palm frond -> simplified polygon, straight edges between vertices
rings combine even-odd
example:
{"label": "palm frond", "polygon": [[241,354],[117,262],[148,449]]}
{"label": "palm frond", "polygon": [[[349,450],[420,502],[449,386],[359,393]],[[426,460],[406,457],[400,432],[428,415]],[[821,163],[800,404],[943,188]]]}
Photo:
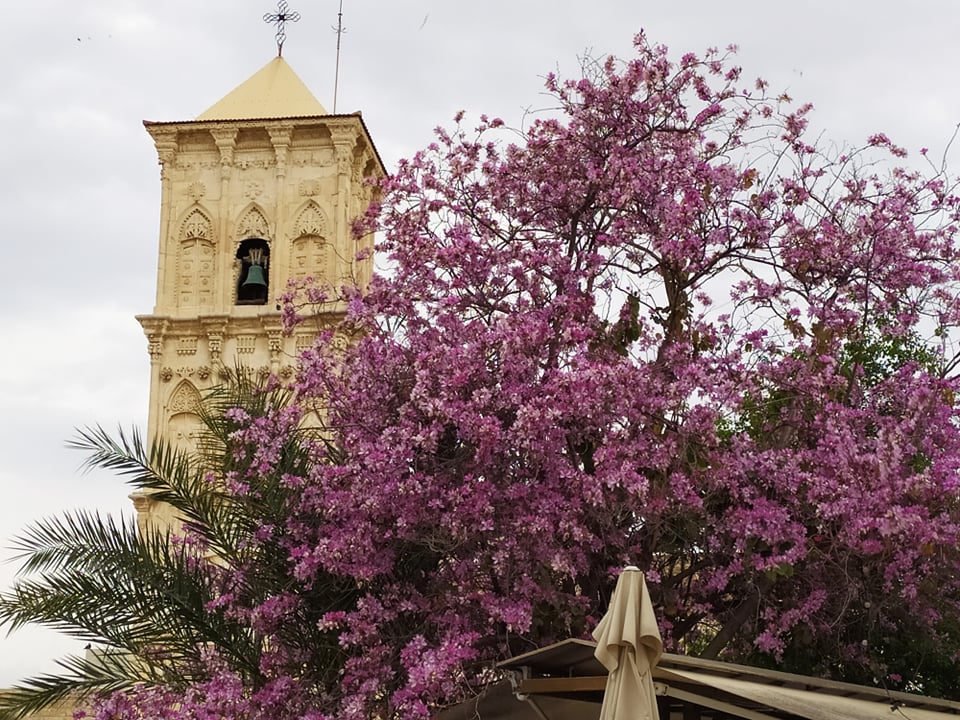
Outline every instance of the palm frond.
{"label": "palm frond", "polygon": [[[32,524],[15,541],[14,550],[22,568],[12,589],[0,595],[0,626],[12,631],[29,623],[42,625],[105,648],[100,654],[59,661],[63,672],[32,678],[0,699],[0,720],[18,717],[64,698],[108,693],[142,683],[186,684],[200,678],[206,670],[202,654],[210,647],[235,671],[257,683],[264,642],[248,624],[220,608],[217,601],[226,591],[237,595],[251,609],[274,595],[286,592],[295,584],[282,538],[295,493],[283,482],[287,474],[305,476],[311,464],[311,443],[307,432],[291,434],[281,449],[277,466],[270,472],[251,471],[246,446],[235,436],[239,425],[226,410],[240,407],[253,417],[268,417],[291,401],[288,391],[275,387],[262,388],[238,370],[232,382],[206,395],[198,411],[204,426],[196,452],[187,452],[159,437],[148,445],[138,431],[111,434],[98,427],[80,430],[69,446],[86,452],[85,469],[111,469],[152,500],[169,504],[184,524],[187,541],[127,519],[116,520],[95,513],[73,512]],[[336,672],[342,649],[321,631],[303,633],[302,628],[318,628],[319,617],[293,623],[304,637],[289,638],[291,646],[323,654],[330,672]],[[315,589],[332,597],[351,597],[357,593],[356,585],[331,577],[317,580]],[[225,491],[228,472],[249,483],[251,491],[234,496]],[[256,538],[264,525],[276,527],[276,538]]]}
{"label": "palm frond", "polygon": [[41,520],[28,527],[23,534],[15,538],[10,549],[14,551],[13,559],[21,561],[20,574],[56,571],[63,568],[99,568],[118,554],[127,553],[136,541],[136,526],[123,518],[118,523],[108,516],[104,518],[98,513],[76,511],[56,517]]}
{"label": "palm frond", "polygon": [[219,593],[218,568],[186,546],[172,543],[167,534],[154,531],[139,533],[128,524],[119,525],[95,515],[77,513],[31,527],[18,543],[24,565],[36,571],[29,577],[18,581],[11,592],[0,595],[0,626],[7,625],[11,631],[28,624],[39,624],[74,637],[114,647],[135,655],[147,648],[162,646],[182,660],[197,660],[199,646],[215,642],[232,661],[249,673],[254,671],[259,652],[248,631],[206,607]]}
{"label": "palm frond", "polygon": [[53,674],[46,674],[24,681],[13,688],[0,694],[0,720],[17,720],[58,702],[68,699],[75,703],[80,703],[94,695],[104,695],[143,684],[160,684],[168,680],[156,667],[145,666],[138,658],[116,651],[92,651],[83,656],[68,656],[55,662],[64,672]]}

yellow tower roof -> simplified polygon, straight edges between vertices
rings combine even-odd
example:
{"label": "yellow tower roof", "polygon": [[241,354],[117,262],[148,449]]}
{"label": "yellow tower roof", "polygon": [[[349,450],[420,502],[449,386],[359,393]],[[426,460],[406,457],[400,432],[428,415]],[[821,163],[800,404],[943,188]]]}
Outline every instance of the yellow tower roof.
{"label": "yellow tower roof", "polygon": [[238,120],[272,118],[316,116],[328,115],[325,109],[281,56],[274,58],[257,72],[196,118],[198,120]]}

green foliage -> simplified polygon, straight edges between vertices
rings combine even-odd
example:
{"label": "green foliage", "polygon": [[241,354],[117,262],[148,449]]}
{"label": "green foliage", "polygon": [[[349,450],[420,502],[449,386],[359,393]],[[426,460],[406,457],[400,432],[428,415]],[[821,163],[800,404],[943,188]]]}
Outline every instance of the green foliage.
{"label": "green foliage", "polygon": [[910,363],[934,375],[940,374],[943,358],[914,331],[897,334],[885,332],[883,322],[866,327],[861,334],[847,341],[840,356],[840,373],[849,379],[857,381],[862,387],[873,388],[893,375],[896,371]]}
{"label": "green foliage", "polygon": [[[894,334],[885,330],[886,325],[881,318],[844,342],[838,355],[837,375],[846,381],[834,399],[848,404],[855,401],[852,390],[855,386],[861,399],[906,366],[913,365],[919,370],[938,376],[942,373],[942,356],[915,331]],[[717,426],[718,438],[726,442],[735,435],[744,434],[755,440],[768,436],[781,423],[784,411],[797,411],[798,393],[784,387],[771,385],[751,394],[745,394],[736,413],[720,419]],[[918,454],[915,465],[916,472],[922,471],[930,460]],[[801,360],[805,358],[805,352],[797,349],[791,357]],[[811,358],[807,358],[805,362],[817,362]]]}
{"label": "green foliage", "polygon": [[[255,687],[266,642],[243,621],[222,610],[215,601],[226,591],[246,596],[251,603],[282,591],[291,585],[285,553],[276,542],[253,543],[249,540],[264,523],[283,522],[292,493],[279,482],[284,473],[302,471],[309,459],[302,443],[290,442],[283,449],[276,472],[263,475],[254,491],[243,495],[226,492],[224,479],[249,461],[231,445],[231,434],[236,427],[225,411],[238,406],[254,417],[289,402],[285,391],[261,389],[242,379],[207,396],[200,411],[205,428],[197,453],[185,453],[160,437],[148,448],[139,433],[110,435],[99,427],[80,432],[70,446],[88,453],[86,467],[113,469],[152,501],[170,503],[184,523],[184,537],[173,537],[168,529],[139,528],[132,522],[78,511],[35,523],[14,541],[21,575],[11,590],[0,595],[0,625],[11,631],[31,623],[44,626],[93,644],[97,649],[58,661],[60,672],[27,680],[0,699],[0,718],[18,718],[69,696],[81,699],[143,684],[183,685],[202,679],[206,670],[205,648],[216,647],[220,658]],[[325,640],[320,632],[298,638],[299,643],[321,645]],[[241,568],[252,569],[247,575],[231,572]],[[296,623],[301,633],[310,623]],[[319,592],[331,590],[320,583]]]}

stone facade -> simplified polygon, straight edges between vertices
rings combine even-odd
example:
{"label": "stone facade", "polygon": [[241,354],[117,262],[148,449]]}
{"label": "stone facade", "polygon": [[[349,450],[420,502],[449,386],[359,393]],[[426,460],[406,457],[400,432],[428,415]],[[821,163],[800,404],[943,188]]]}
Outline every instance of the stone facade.
{"label": "stone facade", "polygon": [[[29,720],[71,720],[76,712],[83,709],[83,705],[76,703],[72,698],[67,698],[28,715]],[[0,700],[2,698],[4,691],[0,691]]]}
{"label": "stone facade", "polygon": [[[281,58],[276,59],[193,122],[144,122],[156,146],[161,167],[160,231],[156,305],[152,314],[137,316],[147,337],[151,364],[148,436],[160,435],[188,448],[200,424],[194,411],[202,393],[239,366],[254,375],[292,377],[298,352],[310,344],[312,337],[283,335],[278,300],[290,281],[312,278],[317,285],[367,284],[372,272],[372,251],[359,261],[358,252],[372,250],[372,237],[353,238],[350,222],[365,212],[373,197],[369,180],[385,173],[360,114],[328,115]],[[152,519],[172,522],[168,509],[142,494],[133,497],[141,526]],[[326,322],[333,322],[344,308],[331,303]],[[267,286],[245,284],[256,274]],[[319,114],[302,115],[305,109]]]}
{"label": "stone facade", "polygon": [[[366,285],[372,273],[372,237],[353,238],[350,222],[367,211],[374,191],[368,181],[386,173],[360,114],[329,115],[279,56],[193,121],[182,122],[144,122],[157,150],[161,167],[160,231],[156,302],[152,314],[137,317],[146,334],[151,358],[148,437],[162,435],[185,449],[191,447],[200,421],[195,411],[203,392],[217,384],[227,372],[240,368],[254,375],[292,377],[298,353],[313,343],[310,330],[288,337],[282,333],[279,297],[291,281],[311,278],[316,286]],[[141,530],[149,524],[170,528],[178,522],[171,508],[142,493],[132,496]],[[28,716],[32,720],[69,720],[80,707],[69,698]],[[333,324],[345,309],[333,302],[311,331]],[[253,276],[263,284],[244,285]]]}

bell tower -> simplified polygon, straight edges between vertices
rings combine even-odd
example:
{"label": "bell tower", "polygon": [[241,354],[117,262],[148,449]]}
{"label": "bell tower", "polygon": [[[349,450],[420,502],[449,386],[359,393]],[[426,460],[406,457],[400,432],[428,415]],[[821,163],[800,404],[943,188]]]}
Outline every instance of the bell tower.
{"label": "bell tower", "polygon": [[[280,55],[194,120],[179,122],[143,122],[156,147],[161,167],[160,229],[156,303],[152,314],[137,317],[147,337],[151,361],[148,436],[160,434],[188,448],[200,421],[194,410],[201,395],[237,366],[257,375],[292,376],[298,352],[313,343],[311,334],[283,336],[277,299],[291,280],[312,278],[318,285],[367,284],[372,272],[372,237],[353,238],[350,221],[364,213],[371,201],[373,189],[367,180],[384,176],[385,170],[360,114],[328,114]],[[165,519],[170,509],[141,496],[133,497],[140,522]],[[327,319],[332,323],[345,309],[333,304]]]}

